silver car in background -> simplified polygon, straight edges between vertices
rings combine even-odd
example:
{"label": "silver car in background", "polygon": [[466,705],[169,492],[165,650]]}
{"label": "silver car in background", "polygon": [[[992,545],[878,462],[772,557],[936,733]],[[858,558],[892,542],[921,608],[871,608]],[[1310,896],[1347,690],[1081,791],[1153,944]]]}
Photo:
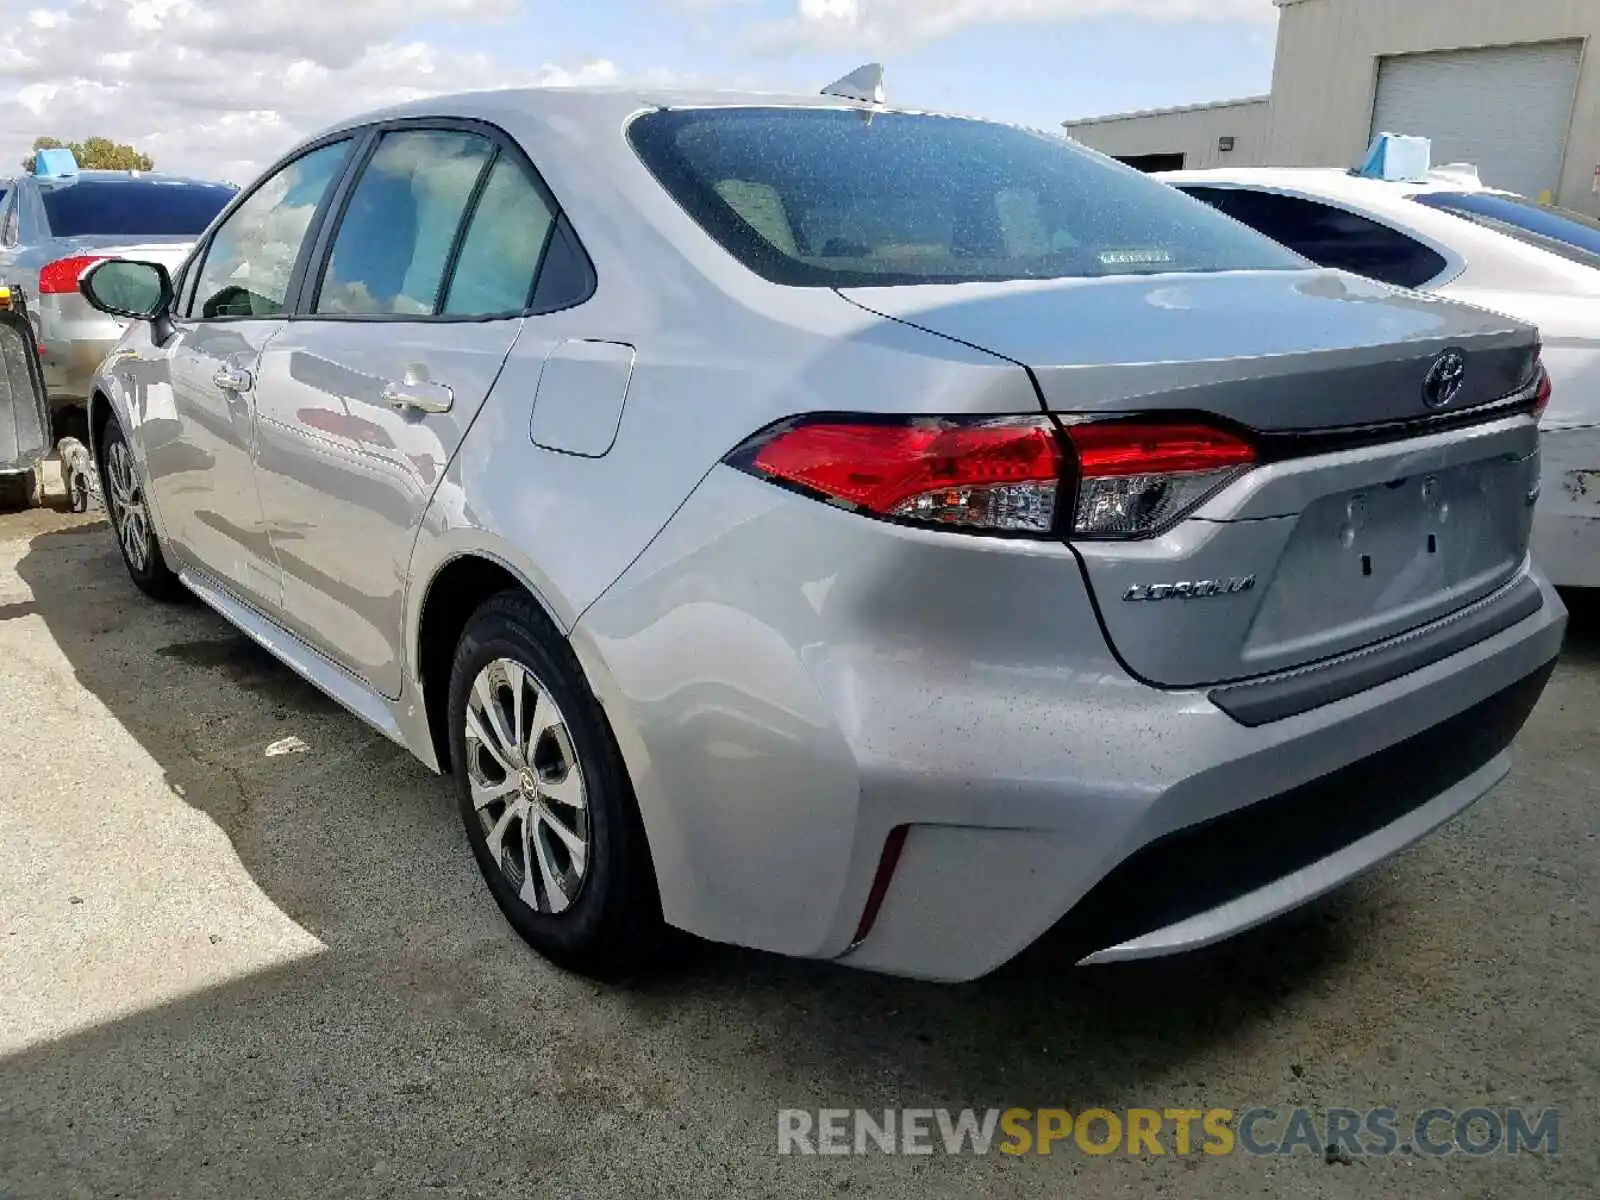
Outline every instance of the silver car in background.
{"label": "silver car in background", "polygon": [[[64,410],[85,409],[94,372],[122,335],[127,322],[96,311],[78,293],[77,280],[86,268],[109,257],[125,257],[161,263],[173,270],[185,259],[195,240],[236,193],[231,186],[154,173],[86,170],[55,176],[24,175],[0,182],[0,281],[22,289],[30,307],[53,412],[59,425]],[[69,415],[64,432],[87,432],[74,430]]]}
{"label": "silver car in background", "polygon": [[96,379],[90,412],[113,525],[132,580],[156,597],[192,593],[427,765],[453,774],[467,836],[493,897],[520,934],[560,964],[604,974],[648,959],[668,926],[725,942],[936,980],[970,980],[1004,963],[1055,925],[1075,961],[1110,962],[1200,948],[1318,896],[1453,818],[1493,787],[1558,655],[1567,614],[1527,554],[1539,470],[1537,415],[1550,396],[1536,332],[1518,321],[1318,268],[1200,203],[1053,136],[840,98],[570,90],[499,92],[428,100],[344,123],[290,153],[220,217],[174,280],[161,264],[101,263],[80,284],[100,307],[139,318]]}

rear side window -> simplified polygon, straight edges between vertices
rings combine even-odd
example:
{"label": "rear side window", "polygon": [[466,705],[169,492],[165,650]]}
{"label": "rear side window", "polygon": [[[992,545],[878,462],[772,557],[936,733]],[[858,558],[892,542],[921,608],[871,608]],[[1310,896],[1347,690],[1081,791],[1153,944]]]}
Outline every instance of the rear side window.
{"label": "rear side window", "polygon": [[1449,265],[1446,259],[1431,248],[1394,229],[1344,209],[1298,197],[1241,188],[1213,188],[1184,185],[1183,190],[1320,265],[1349,271],[1392,285],[1416,289],[1441,275]]}
{"label": "rear side window", "polygon": [[82,180],[41,188],[41,197],[51,235],[58,238],[104,235],[139,237],[197,237],[234,197],[234,189],[225,185],[148,179]]}
{"label": "rear side window", "polygon": [[555,215],[524,170],[507,156],[500,157],[492,169],[467,227],[443,309],[446,314],[475,316],[520,313],[529,307],[535,279],[555,222]]}
{"label": "rear side window", "polygon": [[1600,219],[1522,197],[1489,193],[1429,193],[1413,197],[1417,202],[1446,211],[1584,265],[1600,268]]}
{"label": "rear side window", "polygon": [[749,268],[775,282],[800,286],[882,285],[1254,269],[1296,269],[1306,265],[1285,250],[1226,221],[1167,187],[1048,135],[976,120],[838,109],[725,108],[666,111],[643,115],[629,127],[630,142],[657,179],[711,236]]}

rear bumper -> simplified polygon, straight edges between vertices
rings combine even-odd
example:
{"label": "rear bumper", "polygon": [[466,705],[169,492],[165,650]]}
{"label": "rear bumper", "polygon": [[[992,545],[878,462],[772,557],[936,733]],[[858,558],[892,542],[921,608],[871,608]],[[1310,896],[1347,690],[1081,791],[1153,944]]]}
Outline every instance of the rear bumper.
{"label": "rear bumper", "polygon": [[88,398],[93,379],[100,366],[120,341],[127,323],[98,312],[81,296],[73,294],[41,297],[39,317],[41,364],[52,406],[56,409],[84,404]]}
{"label": "rear bumper", "polygon": [[[1063,545],[994,542],[882,525],[718,468],[628,572],[578,623],[573,640],[616,732],[640,800],[668,921],[709,938],[916,977],[964,981],[994,970],[1071,913],[1084,927],[1079,957],[1098,962],[1192,949],[1235,933],[1329,889],[1426,833],[1488,791],[1508,770],[1507,748],[1559,650],[1567,617],[1557,594],[1529,567],[1526,575],[1543,602],[1523,619],[1413,671],[1302,713],[1249,728],[1197,691],[1156,690],[1132,678],[1110,655],[1071,552]],[[1142,883],[1171,872],[1157,853],[1186,858],[1181,837],[1244,845],[1169,893]],[[905,826],[904,846],[870,931],[857,937],[891,832]],[[1309,832],[1283,857],[1267,853],[1295,824]],[[1464,737],[1471,724],[1474,748],[1436,754]]]}
{"label": "rear bumper", "polygon": [[1070,954],[1084,962],[1103,963],[1195,950],[1256,926],[1339,886],[1424,836],[1486,794],[1510,770],[1508,748],[1546,682],[1564,630],[1565,612],[1552,591],[1542,612],[1477,647],[1363,695],[1257,730],[1245,730],[1217,711],[1173,709],[1173,734],[1153,744],[1128,744],[1129,757],[1161,763],[1169,781],[1161,791],[1138,798],[1065,794],[1059,823],[1009,831],[913,827],[877,923],[863,944],[843,960],[855,965],[937,979],[969,979],[999,965],[1055,925]]}
{"label": "rear bumper", "polygon": [[1087,952],[1086,962],[1103,963],[1156,956],[1206,945],[1295,907],[1331,889],[1418,840],[1471,805],[1504,777],[1509,767],[1506,751],[1538,701],[1554,666],[1553,661],[1514,685],[1435,727],[1308,784],[1151,843],[1120,864],[1068,913],[1059,932]]}
{"label": "rear bumper", "polygon": [[57,340],[44,343],[41,361],[52,409],[84,405],[87,401],[94,377],[101,364],[116,346],[121,337],[119,333],[109,338],[98,338],[65,342]]}

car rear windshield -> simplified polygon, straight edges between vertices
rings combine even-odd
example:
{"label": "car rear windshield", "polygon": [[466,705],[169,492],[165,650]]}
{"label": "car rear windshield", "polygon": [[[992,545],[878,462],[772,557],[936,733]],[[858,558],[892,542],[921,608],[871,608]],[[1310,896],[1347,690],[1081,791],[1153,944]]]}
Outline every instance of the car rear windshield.
{"label": "car rear windshield", "polygon": [[1426,193],[1413,197],[1420,203],[1442,209],[1584,265],[1600,267],[1600,219],[1518,196],[1490,193]]}
{"label": "car rear windshield", "polygon": [[233,197],[234,189],[225,185],[148,179],[86,180],[42,189],[42,199],[52,237],[64,238],[100,235],[137,236],[198,236]]}
{"label": "car rear windshield", "polygon": [[637,118],[628,130],[634,149],[664,187],[711,236],[749,268],[774,282],[802,286],[883,285],[1257,269],[1304,269],[1307,261],[1171,188],[1049,135],[977,120],[848,109],[754,108],[664,110]]}

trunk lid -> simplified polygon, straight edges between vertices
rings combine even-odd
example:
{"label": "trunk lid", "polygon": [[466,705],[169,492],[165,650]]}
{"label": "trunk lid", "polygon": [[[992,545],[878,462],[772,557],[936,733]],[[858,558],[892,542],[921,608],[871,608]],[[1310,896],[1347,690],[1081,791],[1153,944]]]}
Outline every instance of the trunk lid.
{"label": "trunk lid", "polygon": [[190,237],[174,238],[160,237],[130,238],[124,235],[95,235],[63,239],[55,244],[54,258],[66,258],[78,255],[91,255],[159,263],[175,274],[187,257],[197,239]]}
{"label": "trunk lid", "polygon": [[1303,430],[1364,425],[1428,415],[1421,386],[1430,365],[1448,347],[1470,350],[1473,366],[1452,412],[1500,399],[1526,381],[1532,328],[1511,317],[1329,271],[1282,271],[846,289],[841,294],[864,308],[1018,362],[1032,371],[1046,407],[1058,412],[1189,410],[1219,415],[1260,431]]}
{"label": "trunk lid", "polygon": [[[1204,686],[1270,674],[1336,656],[1431,623],[1489,596],[1525,568],[1538,473],[1536,421],[1495,404],[1531,386],[1537,334],[1515,319],[1329,272],[1295,271],[846,290],[847,299],[887,316],[987,350],[1028,367],[1047,410],[1069,415],[1174,414],[1253,430],[1263,459],[1159,536],[1127,541],[1078,540],[1074,542],[1111,644],[1133,673],[1162,686]],[[1445,351],[1459,351],[1466,369],[1458,391],[1436,408],[1441,391],[1426,384]]]}

